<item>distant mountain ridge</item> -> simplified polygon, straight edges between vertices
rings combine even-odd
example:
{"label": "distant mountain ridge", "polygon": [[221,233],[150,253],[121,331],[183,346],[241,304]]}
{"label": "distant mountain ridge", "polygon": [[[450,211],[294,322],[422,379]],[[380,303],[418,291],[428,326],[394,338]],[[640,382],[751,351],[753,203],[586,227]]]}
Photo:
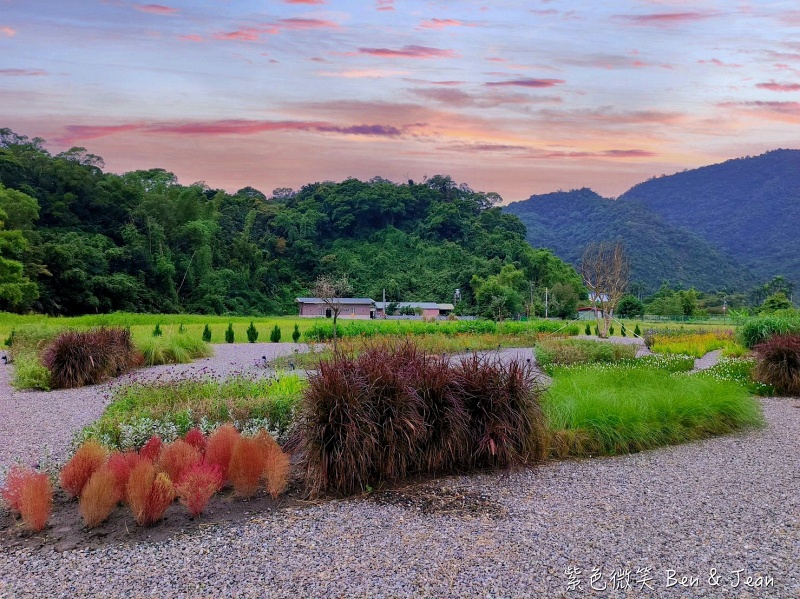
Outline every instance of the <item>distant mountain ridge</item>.
{"label": "distant mountain ridge", "polygon": [[800,279],[800,150],[775,150],[759,156],[742,158],[649,180],[635,186],[616,199],[603,198],[588,188],[533,196],[528,199],[508,205],[505,210],[518,216],[528,228],[527,239],[535,247],[549,248],[562,259],[578,265],[583,248],[592,241],[622,239],[632,259],[632,280],[644,282],[652,292],[663,281],[708,291],[726,288],[745,290],[776,275],[783,275],[794,282]]}

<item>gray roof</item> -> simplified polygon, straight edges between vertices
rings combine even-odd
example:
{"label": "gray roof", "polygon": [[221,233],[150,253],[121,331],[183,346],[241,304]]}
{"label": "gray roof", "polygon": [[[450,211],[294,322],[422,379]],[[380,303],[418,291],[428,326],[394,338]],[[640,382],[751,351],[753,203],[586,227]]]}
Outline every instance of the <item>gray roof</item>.
{"label": "gray roof", "polygon": [[[376,303],[370,298],[338,298],[332,302],[341,305],[372,305]],[[310,304],[324,304],[325,302],[320,298],[296,298],[297,303]]]}
{"label": "gray roof", "polygon": [[454,310],[453,304],[445,303],[427,302],[375,302],[377,309],[384,309],[390,304],[394,303],[398,309],[400,308],[427,309],[431,310],[435,309],[442,310]]}

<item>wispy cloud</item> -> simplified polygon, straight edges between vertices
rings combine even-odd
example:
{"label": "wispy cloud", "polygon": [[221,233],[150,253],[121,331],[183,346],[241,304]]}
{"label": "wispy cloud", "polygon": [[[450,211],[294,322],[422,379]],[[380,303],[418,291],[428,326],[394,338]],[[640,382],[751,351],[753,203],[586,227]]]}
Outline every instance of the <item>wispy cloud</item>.
{"label": "wispy cloud", "polygon": [[47,71],[40,69],[27,69],[10,68],[6,69],[0,69],[0,76],[28,77],[29,76],[43,76],[48,75]]}
{"label": "wispy cloud", "polygon": [[227,32],[218,32],[213,34],[214,39],[225,41],[238,41],[255,42],[260,40],[263,35],[275,35],[279,34],[283,31],[300,31],[320,29],[338,29],[339,25],[332,21],[323,19],[294,17],[294,18],[279,19],[273,22],[259,24],[240,28],[236,30]]}
{"label": "wispy cloud", "polygon": [[193,34],[191,35],[181,35],[180,34],[179,39],[183,41],[198,42],[202,42],[205,40],[199,35]]}
{"label": "wispy cloud", "polygon": [[655,152],[639,149],[612,149],[600,151],[555,151],[538,154],[534,158],[553,159],[575,159],[598,158],[626,159],[631,158],[651,158],[659,155]]}
{"label": "wispy cloud", "polygon": [[664,27],[672,27],[706,20],[718,15],[714,13],[694,12],[673,12],[671,13],[655,13],[628,15],[617,15],[616,18],[624,22],[634,25],[641,26]]}
{"label": "wispy cloud", "polygon": [[485,85],[494,87],[503,86],[515,86],[531,88],[547,88],[557,86],[565,83],[565,80],[559,79],[542,79],[527,78],[523,79],[517,79],[505,81],[500,81],[486,82]]}
{"label": "wispy cloud", "polygon": [[782,83],[772,80],[768,82],[764,82],[756,84],[756,87],[760,89],[766,89],[771,91],[782,92],[795,92],[800,91],[800,83]]}
{"label": "wispy cloud", "polygon": [[156,4],[134,4],[133,8],[141,12],[162,15],[173,15],[178,13],[181,11],[177,8]]}
{"label": "wispy cloud", "polygon": [[732,109],[743,112],[751,117],[759,117],[764,119],[785,122],[800,123],[800,102],[792,101],[744,101],[742,102],[723,102],[718,104],[719,107]]}
{"label": "wispy cloud", "polygon": [[406,45],[399,49],[381,48],[359,48],[356,54],[376,56],[386,58],[434,59],[443,58],[455,58],[459,56],[455,51],[436,48],[432,47],[415,45]]}
{"label": "wispy cloud", "polygon": [[284,0],[284,3],[288,4],[311,5],[320,5],[325,4],[325,0]]}
{"label": "wispy cloud", "polygon": [[278,29],[293,30],[326,29],[338,29],[339,25],[333,21],[313,18],[287,18],[276,21],[276,25]]}
{"label": "wispy cloud", "polygon": [[348,79],[371,78],[383,78],[399,76],[408,74],[410,71],[400,70],[378,69],[351,69],[340,71],[320,71],[319,75],[327,77],[338,77]]}
{"label": "wispy cloud", "polygon": [[423,20],[418,27],[428,29],[443,29],[447,27],[453,27],[466,26],[462,21],[454,19],[445,19],[433,18],[431,19]]}
{"label": "wispy cloud", "polygon": [[12,37],[16,35],[16,31],[13,27],[9,26],[0,26],[0,32],[3,36]]}
{"label": "wispy cloud", "polygon": [[395,10],[393,5],[395,0],[376,0],[375,7],[377,11],[393,11]]}
{"label": "wispy cloud", "polygon": [[742,68],[743,64],[731,63],[726,63],[716,58],[706,60],[702,59],[697,61],[699,65],[700,64],[705,64],[719,67],[738,68]]}

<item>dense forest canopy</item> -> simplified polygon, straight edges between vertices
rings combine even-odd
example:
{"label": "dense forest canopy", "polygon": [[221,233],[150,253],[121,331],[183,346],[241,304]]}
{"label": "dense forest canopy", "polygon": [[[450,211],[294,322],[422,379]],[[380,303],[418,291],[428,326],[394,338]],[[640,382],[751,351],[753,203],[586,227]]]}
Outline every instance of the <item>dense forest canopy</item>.
{"label": "dense forest canopy", "polygon": [[380,178],[308,184],[298,191],[277,188],[270,197],[248,186],[233,194],[198,183],[182,186],[172,173],[157,168],[120,174],[104,173],[102,159],[79,147],[51,156],[43,142],[0,128],[0,309],[70,315],[94,312],[124,311],[226,313],[291,313],[296,309],[293,298],[306,293],[319,274],[349,275],[356,295],[380,299],[385,288],[387,301],[452,301],[455,288],[462,290],[459,311],[503,316],[524,310],[541,309],[540,290],[560,286],[562,301],[572,304],[583,291],[578,273],[547,250],[534,249],[525,241],[526,229],[517,217],[501,211],[497,194],[477,192],[440,174],[420,182],[394,183]]}

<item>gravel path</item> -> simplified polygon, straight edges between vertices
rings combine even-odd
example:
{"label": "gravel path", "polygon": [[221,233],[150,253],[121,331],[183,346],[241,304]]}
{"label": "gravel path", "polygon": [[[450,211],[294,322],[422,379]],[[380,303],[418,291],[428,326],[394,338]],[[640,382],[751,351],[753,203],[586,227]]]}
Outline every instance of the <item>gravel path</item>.
{"label": "gravel path", "polygon": [[[615,597],[751,597],[798,598],[800,592],[800,403],[798,399],[764,399],[763,403],[769,426],[763,430],[622,457],[558,462],[510,473],[440,479],[402,495],[388,493],[267,513],[234,525],[200,527],[194,532],[165,542],[132,544],[63,552],[23,550],[0,555],[0,596],[156,596],[395,597],[418,596],[553,597],[589,595],[591,569],[599,567],[605,590],[591,595]],[[416,498],[433,492],[475,504],[471,511],[428,510]],[[698,577],[698,588],[668,587],[670,571],[676,576]],[[627,592],[611,591],[618,568],[633,587]],[[580,568],[580,590],[567,592],[569,568]],[[746,575],[758,581],[772,586],[752,589],[745,586]],[[721,577],[717,588],[708,584],[712,569]]]}
{"label": "gravel path", "polygon": [[42,459],[45,445],[51,450],[53,459],[61,460],[65,458],[73,434],[99,417],[110,401],[110,392],[113,386],[133,381],[154,380],[172,380],[194,376],[215,375],[225,377],[235,373],[270,373],[261,366],[263,355],[269,360],[277,356],[290,354],[296,350],[306,352],[306,345],[287,343],[259,343],[255,344],[214,344],[215,356],[184,365],[161,366],[139,370],[104,384],[80,388],[46,392],[36,391],[15,391],[10,384],[13,366],[0,364],[0,472],[18,459],[28,463],[35,463]]}
{"label": "gravel path", "polygon": [[695,359],[695,364],[693,370],[690,372],[697,372],[711,368],[718,363],[722,356],[722,350],[714,350],[704,355],[703,357]]}

